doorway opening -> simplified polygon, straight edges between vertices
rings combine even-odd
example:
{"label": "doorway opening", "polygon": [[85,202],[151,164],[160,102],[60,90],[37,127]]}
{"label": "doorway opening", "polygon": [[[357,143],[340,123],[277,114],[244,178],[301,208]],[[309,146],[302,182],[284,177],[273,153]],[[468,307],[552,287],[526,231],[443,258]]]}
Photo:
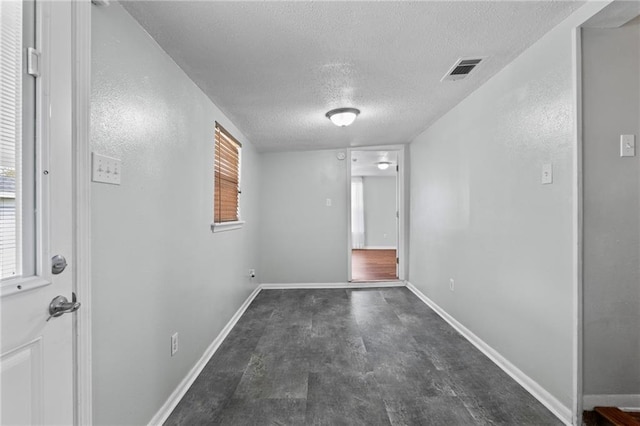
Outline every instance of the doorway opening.
{"label": "doorway opening", "polygon": [[399,257],[398,252],[399,241],[398,152],[391,150],[352,150],[351,155],[351,245],[350,249],[351,263],[351,282],[392,281],[398,280]]}

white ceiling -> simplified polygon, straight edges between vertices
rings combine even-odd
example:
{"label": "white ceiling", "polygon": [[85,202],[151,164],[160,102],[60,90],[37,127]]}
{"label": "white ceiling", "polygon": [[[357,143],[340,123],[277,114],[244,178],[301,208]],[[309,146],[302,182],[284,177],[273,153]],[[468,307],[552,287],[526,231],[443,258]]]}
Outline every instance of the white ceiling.
{"label": "white ceiling", "polygon": [[[396,176],[397,155],[397,151],[379,150],[381,151],[367,150],[355,150],[351,152],[351,176]],[[385,170],[380,170],[377,165],[377,163],[382,161],[391,163],[389,168]]]}
{"label": "white ceiling", "polygon": [[[290,2],[128,1],[123,5],[200,88],[215,102],[254,145],[261,151],[296,150],[407,143],[459,102],[582,4],[574,1],[380,2]],[[458,58],[487,57],[465,80],[450,82],[439,81]],[[327,111],[339,107],[357,107],[362,112],[352,127],[337,128],[324,116]]]}

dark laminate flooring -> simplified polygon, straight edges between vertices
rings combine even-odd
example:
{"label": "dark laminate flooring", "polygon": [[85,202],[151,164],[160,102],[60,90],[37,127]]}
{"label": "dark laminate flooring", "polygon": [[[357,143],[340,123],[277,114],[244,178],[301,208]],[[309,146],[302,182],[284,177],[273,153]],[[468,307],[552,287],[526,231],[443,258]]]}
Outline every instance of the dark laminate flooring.
{"label": "dark laminate flooring", "polygon": [[525,425],[556,425],[561,423],[543,406],[453,329],[405,287],[380,289],[272,290],[261,291],[207,365],[165,424],[172,425],[472,425],[478,424]]}

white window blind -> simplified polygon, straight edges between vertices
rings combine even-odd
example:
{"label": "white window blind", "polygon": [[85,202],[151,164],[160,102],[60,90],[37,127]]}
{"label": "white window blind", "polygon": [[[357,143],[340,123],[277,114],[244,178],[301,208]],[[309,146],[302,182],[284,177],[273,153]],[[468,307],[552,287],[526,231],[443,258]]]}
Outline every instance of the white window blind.
{"label": "white window blind", "polygon": [[239,212],[240,154],[241,144],[229,133],[216,122],[215,132],[214,189],[214,223],[234,222],[239,220]]}
{"label": "white window blind", "polygon": [[23,28],[22,1],[0,1],[0,279],[11,278],[21,275],[22,255],[21,216],[21,202],[22,124],[22,59],[23,53],[22,34]]}

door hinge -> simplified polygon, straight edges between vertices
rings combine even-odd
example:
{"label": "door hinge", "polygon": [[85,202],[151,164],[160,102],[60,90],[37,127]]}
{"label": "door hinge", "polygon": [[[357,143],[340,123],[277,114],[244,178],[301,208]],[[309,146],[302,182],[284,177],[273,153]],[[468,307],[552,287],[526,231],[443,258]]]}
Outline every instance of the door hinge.
{"label": "door hinge", "polygon": [[396,218],[399,218],[399,211],[396,211]]}
{"label": "door hinge", "polygon": [[399,172],[399,165],[396,165],[396,171]]}
{"label": "door hinge", "polygon": [[396,264],[399,264],[399,259],[397,256],[396,260]]}
{"label": "door hinge", "polygon": [[27,73],[37,78],[40,76],[40,66],[41,52],[35,48],[29,47],[27,50]]}

